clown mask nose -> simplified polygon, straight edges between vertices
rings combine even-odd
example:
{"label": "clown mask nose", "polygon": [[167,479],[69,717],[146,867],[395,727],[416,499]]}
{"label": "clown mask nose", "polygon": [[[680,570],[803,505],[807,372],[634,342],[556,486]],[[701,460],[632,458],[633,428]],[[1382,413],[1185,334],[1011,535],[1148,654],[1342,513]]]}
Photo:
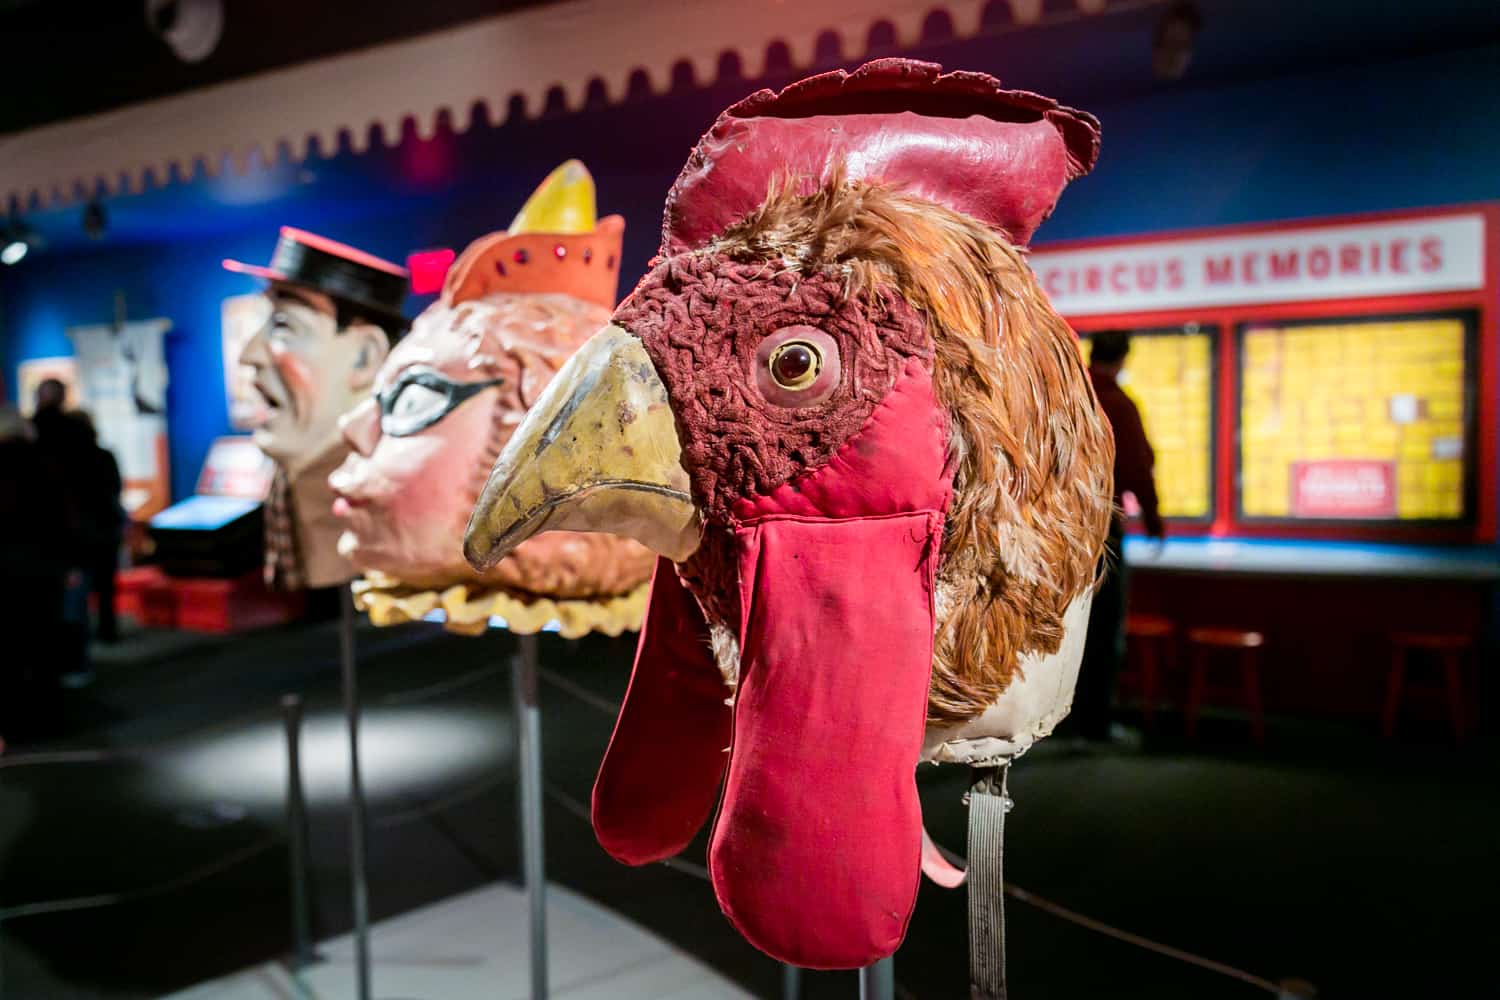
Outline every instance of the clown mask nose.
{"label": "clown mask nose", "polygon": [[676,562],[686,560],[700,544],[701,520],[693,501],[667,392],[640,340],[612,324],[591,338],[552,379],[498,458],[469,521],[464,540],[464,556],[477,570],[489,567],[528,538],[545,530],[608,532],[633,538]]}

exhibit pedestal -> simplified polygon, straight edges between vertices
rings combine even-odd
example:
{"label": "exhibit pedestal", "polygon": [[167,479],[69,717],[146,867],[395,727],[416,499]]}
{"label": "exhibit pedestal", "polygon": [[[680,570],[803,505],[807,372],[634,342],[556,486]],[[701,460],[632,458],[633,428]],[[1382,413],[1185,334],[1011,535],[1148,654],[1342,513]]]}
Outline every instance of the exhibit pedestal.
{"label": "exhibit pedestal", "polygon": [[888,957],[859,970],[859,1000],[894,1000],[894,975],[893,958]]}
{"label": "exhibit pedestal", "polygon": [[1007,787],[1008,763],[996,766],[973,768],[968,801],[968,888],[971,995],[974,1000],[1006,1000],[1003,858],[1004,818],[1012,806]]}
{"label": "exhibit pedestal", "polygon": [[116,612],[148,628],[177,629],[220,634],[233,633],[295,621],[304,612],[305,600],[302,592],[282,592],[267,590],[258,570],[233,578],[175,578],[167,576],[157,566],[142,566],[124,570],[117,574]]}
{"label": "exhibit pedestal", "polygon": [[358,1000],[371,1000],[366,854],[367,813],[361,774],[358,740],[360,705],[354,643],[354,611],[351,592],[343,587],[340,593],[340,650],[344,706],[347,724],[350,758],[350,854],[352,909],[354,924],[355,965]]}
{"label": "exhibit pedestal", "polygon": [[542,793],[541,719],[537,693],[538,639],[536,634],[518,635],[518,652],[514,658],[512,675],[515,711],[517,717],[521,837],[523,857],[524,883],[529,902],[530,997],[534,1000],[543,1000],[548,994],[545,857]]}

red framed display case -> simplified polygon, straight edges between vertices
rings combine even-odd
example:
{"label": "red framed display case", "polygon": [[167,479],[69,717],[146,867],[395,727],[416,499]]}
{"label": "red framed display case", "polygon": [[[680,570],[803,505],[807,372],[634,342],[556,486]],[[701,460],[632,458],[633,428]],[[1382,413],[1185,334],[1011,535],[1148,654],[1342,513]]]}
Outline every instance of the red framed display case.
{"label": "red framed display case", "polygon": [[[1500,206],[1486,204],[1156,234],[1134,239],[1101,239],[1044,245],[1032,253],[1032,266],[1058,309],[1084,337],[1103,329],[1127,329],[1149,339],[1170,331],[1212,331],[1211,441],[1202,460],[1213,470],[1207,517],[1167,511],[1175,535],[1441,543],[1492,542],[1496,539],[1497,479],[1497,263],[1500,259]],[[1270,414],[1295,427],[1316,429],[1278,434]],[[1141,400],[1149,434],[1163,434],[1152,422],[1150,399]],[[1285,406],[1265,407],[1267,385]],[[1275,342],[1275,364],[1267,368],[1267,345]],[[1167,427],[1168,441],[1184,436]]]}

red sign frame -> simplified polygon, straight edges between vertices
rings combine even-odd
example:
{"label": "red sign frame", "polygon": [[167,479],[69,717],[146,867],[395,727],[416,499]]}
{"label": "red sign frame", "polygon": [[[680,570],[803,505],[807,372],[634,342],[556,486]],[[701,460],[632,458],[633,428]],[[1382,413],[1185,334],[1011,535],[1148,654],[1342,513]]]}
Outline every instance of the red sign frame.
{"label": "red sign frame", "polygon": [[1425,542],[1495,542],[1500,511],[1500,485],[1497,481],[1497,449],[1500,445],[1500,345],[1496,325],[1500,312],[1500,203],[1470,203],[1433,209],[1368,213],[1164,232],[1129,239],[1098,238],[1037,244],[1035,254],[1093,248],[1117,248],[1212,236],[1253,235],[1318,226],[1439,218],[1480,213],[1485,217],[1483,287],[1478,290],[1240,305],[1209,306],[1098,314],[1068,318],[1081,333],[1117,328],[1178,326],[1191,322],[1216,325],[1231,332],[1245,323],[1463,310],[1474,310],[1478,315],[1476,424],[1473,470],[1476,505],[1473,520],[1448,524],[1378,524],[1299,522],[1260,523],[1240,518],[1235,511],[1236,492],[1239,337],[1220,336],[1217,343],[1214,470],[1214,516],[1209,524],[1187,522],[1176,526],[1180,535],[1194,535]]}

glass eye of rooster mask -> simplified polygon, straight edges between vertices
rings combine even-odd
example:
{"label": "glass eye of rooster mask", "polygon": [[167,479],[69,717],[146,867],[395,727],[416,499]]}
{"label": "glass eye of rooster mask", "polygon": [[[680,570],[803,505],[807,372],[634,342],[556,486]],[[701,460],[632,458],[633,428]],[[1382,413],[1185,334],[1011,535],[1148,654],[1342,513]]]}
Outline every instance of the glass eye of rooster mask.
{"label": "glass eye of rooster mask", "polygon": [[883,60],[754,95],[726,111],[694,151],[667,199],[661,257],[605,327],[558,373],[498,459],[467,528],[465,556],[483,566],[544,529],[601,530],[630,535],[661,553],[631,683],[593,793],[593,818],[599,842],[617,859],[638,865],[678,854],[717,808],[708,856],[714,891],[726,915],[753,944],[779,960],[807,968],[857,968],[894,952],[905,934],[925,857],[914,767],[920,759],[991,763],[1017,755],[1067,713],[1110,510],[1112,444],[1071,333],[1040,292],[1020,252],[1067,182],[1091,168],[1099,145],[1095,119],[986,77],[907,60]]}

